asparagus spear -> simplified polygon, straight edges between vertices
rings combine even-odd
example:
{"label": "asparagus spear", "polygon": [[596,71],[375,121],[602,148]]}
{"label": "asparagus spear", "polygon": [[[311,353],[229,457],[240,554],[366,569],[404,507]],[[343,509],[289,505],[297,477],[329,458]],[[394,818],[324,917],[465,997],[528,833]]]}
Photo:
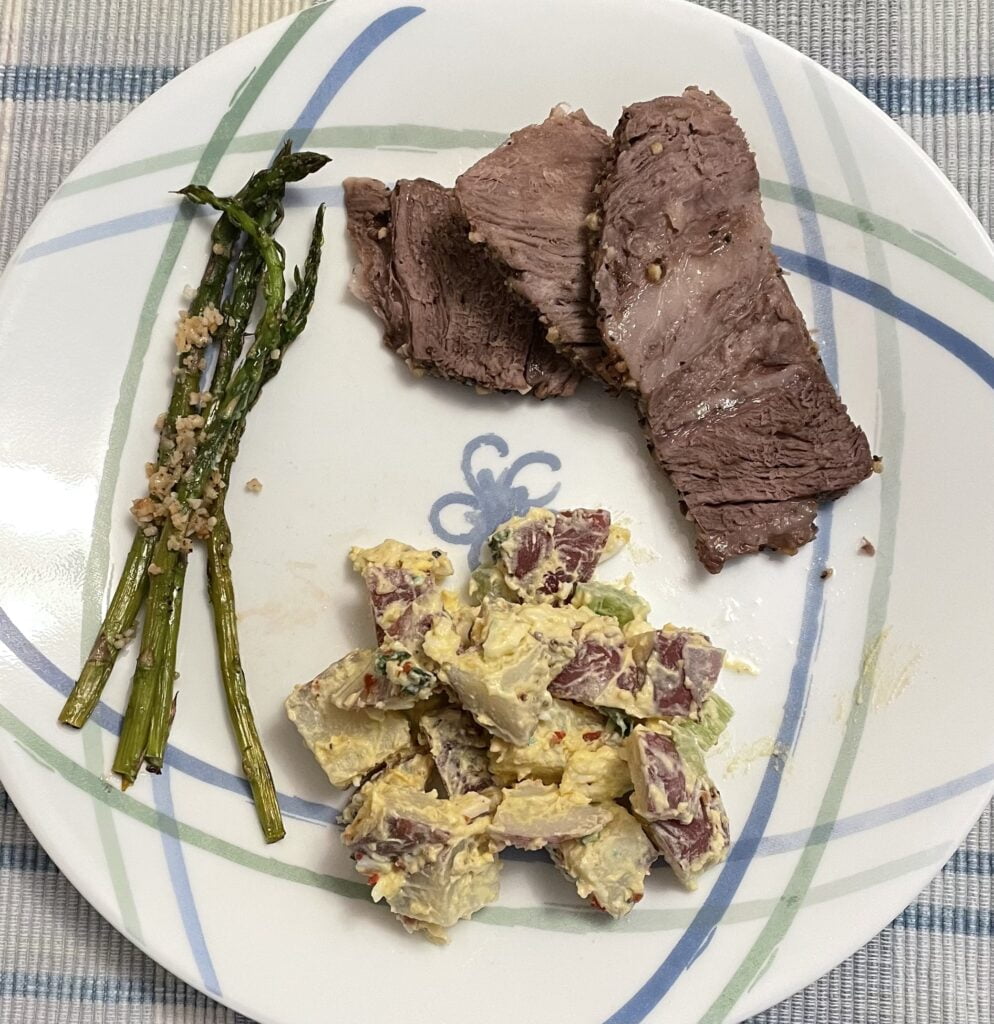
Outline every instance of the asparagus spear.
{"label": "asparagus spear", "polygon": [[[211,387],[214,394],[223,394],[242,348],[242,343],[255,302],[263,262],[254,244],[246,244],[239,257],[233,275],[231,293],[222,308],[224,319],[215,336],[217,355]],[[145,761],[149,771],[158,774],[161,770],[169,731],[174,714],[175,702],[173,694],[183,589],[187,560],[184,555],[178,559],[172,578],[171,604],[160,674],[152,707]],[[261,217],[271,234],[282,220],[282,188],[277,188],[270,197]]]}
{"label": "asparagus spear", "polygon": [[[108,610],[81,673],[60,714],[60,721],[78,728],[85,724],[97,703],[126,638],[132,628],[147,593],[148,581],[147,574],[156,542],[156,536],[146,536],[140,528],[136,533]],[[299,180],[324,166],[329,158],[313,153],[290,153],[288,141],[268,169],[254,174],[238,194],[238,200],[254,210],[275,190],[281,191],[287,182]],[[227,276],[232,246],[240,230],[228,216],[222,216],[211,235],[212,250],[203,277],[189,308],[192,315],[200,314],[210,305],[217,305]],[[163,462],[175,437],[175,416],[186,411],[195,383],[188,379],[181,360],[176,376],[167,416],[160,434],[159,461]]]}
{"label": "asparagus spear", "polygon": [[192,502],[202,503],[205,485],[238,425],[256,398],[268,360],[279,358],[282,339],[282,315],[285,292],[283,253],[249,213],[234,200],[218,198],[204,186],[189,186],[180,193],[196,202],[207,203],[228,216],[255,244],[264,262],[263,287],[265,306],[253,342],[217,404],[212,403],[191,462],[176,493],[179,509],[166,521],[156,542],[149,569],[151,576],[141,649],[113,767],[126,786],[134,781],[145,756],[166,647],[173,581],[186,539],[185,519],[196,509]]}
{"label": "asparagus spear", "polygon": [[[80,728],[86,722],[98,701],[127,634],[132,628],[147,594],[148,584],[147,571],[156,540],[156,534],[147,535],[138,527],[110,604],[82,671],[59,716],[61,722]],[[224,254],[223,246],[227,233],[221,230],[227,218],[220,218],[211,233],[212,252],[200,284],[190,305],[190,310],[200,313],[219,299],[229,265],[229,257]],[[175,438],[176,410],[186,411],[192,389],[188,380],[189,375],[180,356],[167,415],[160,432],[158,459],[160,465],[166,460]]]}
{"label": "asparagus spear", "polygon": [[[208,584],[229,717],[241,754],[243,769],[250,786],[260,824],[267,842],[279,841],[285,833],[275,788],[252,712],[240,655],[235,598],[230,562],[233,546],[225,509],[225,497],[232,466],[237,455],[246,422],[244,418],[230,441],[220,467],[222,488],[213,507],[217,522],[208,539]],[[321,255],[323,216],[323,205],[316,216],[309,250],[302,275],[295,270],[296,287],[284,310],[282,354],[304,329],[313,300]],[[282,358],[270,361],[265,366],[263,385],[277,373],[282,363]]]}

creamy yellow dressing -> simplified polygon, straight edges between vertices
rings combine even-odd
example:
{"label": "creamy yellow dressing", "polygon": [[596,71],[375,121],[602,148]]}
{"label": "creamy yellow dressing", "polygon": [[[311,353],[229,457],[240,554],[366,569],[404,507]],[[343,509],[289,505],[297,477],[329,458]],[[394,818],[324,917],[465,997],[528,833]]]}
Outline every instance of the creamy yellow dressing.
{"label": "creamy yellow dressing", "polygon": [[408,720],[401,712],[345,711],[333,706],[326,683],[319,677],[311,682],[295,688],[286,701],[286,711],[333,785],[344,788],[399,753],[412,749],[411,732]]}
{"label": "creamy yellow dressing", "polygon": [[459,650],[458,632],[452,622],[441,621],[426,635],[424,651],[438,663],[438,674],[452,689],[461,705],[470,712],[479,724],[507,742],[517,745],[528,743],[551,703],[547,685],[573,657],[576,648],[571,626],[577,610],[515,605],[501,599],[486,599],[471,630],[471,638],[478,645],[463,651]]}
{"label": "creamy yellow dressing", "polygon": [[450,576],[454,573],[451,562],[445,553],[437,550],[432,551],[422,550],[392,539],[388,539],[373,547],[367,548],[351,547],[349,554],[350,561],[357,572],[362,573],[371,566],[402,569],[433,576],[437,581]]}
{"label": "creamy yellow dressing", "polygon": [[596,900],[597,906],[615,918],[624,917],[643,896],[646,879],[655,856],[655,851],[638,821],[617,803],[607,803],[602,806],[610,815],[610,819],[599,832],[585,840],[566,841],[559,848],[555,863],[575,882],[580,898]]}
{"label": "creamy yellow dressing", "polygon": [[[732,713],[725,701],[709,700],[694,720],[654,717],[651,673],[656,630],[648,623],[649,607],[632,589],[630,577],[614,585],[571,580],[554,546],[521,583],[495,565],[481,567],[469,601],[440,586],[453,572],[446,553],[387,540],[377,546],[351,549],[350,560],[368,586],[381,645],[354,650],[287,697],[286,710],[334,786],[362,783],[342,810],[343,840],[376,901],[386,902],[405,928],[437,942],[447,942],[447,929],[498,898],[501,849],[545,850],[574,883],[581,898],[620,918],[641,898],[657,845],[682,883],[692,885],[701,869],[724,856],[729,839],[719,798],[705,772],[704,757]],[[553,529],[555,513],[533,508],[496,531],[494,545],[518,543],[514,529],[528,523]],[[697,859],[687,862],[672,834],[695,817]],[[614,523],[600,555],[601,562],[629,543],[628,530]],[[537,594],[535,582],[550,578],[562,581],[557,594]],[[552,697],[548,686],[577,658],[556,689],[574,700]],[[656,732],[673,743],[663,751],[642,741]]]}
{"label": "creamy yellow dressing", "polygon": [[490,745],[490,768],[496,779],[503,784],[514,782],[530,777],[546,782],[557,782],[561,780],[570,753],[585,746],[584,734],[603,733],[609,728],[603,717],[595,711],[582,705],[553,698],[548,712],[538,724],[529,742],[524,745],[514,745],[496,736],[492,737]]}
{"label": "creamy yellow dressing", "polygon": [[530,778],[503,790],[491,827],[491,834],[500,846],[513,846],[527,850],[541,849],[553,842],[557,845],[565,840],[586,837],[600,830],[611,817],[606,807],[591,804],[584,796],[576,792],[565,792],[554,784],[546,784]]}
{"label": "creamy yellow dressing", "polygon": [[600,745],[586,744],[568,754],[561,781],[561,790],[566,793],[577,793],[590,802],[609,801],[622,797],[633,789],[631,773],[624,751],[619,745],[605,743]]}

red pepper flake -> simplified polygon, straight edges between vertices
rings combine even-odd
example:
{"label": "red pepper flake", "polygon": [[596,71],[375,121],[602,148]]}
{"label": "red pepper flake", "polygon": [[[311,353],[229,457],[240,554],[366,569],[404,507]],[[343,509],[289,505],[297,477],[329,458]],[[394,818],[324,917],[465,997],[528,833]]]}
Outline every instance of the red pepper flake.
{"label": "red pepper flake", "polygon": [[599,910],[603,912],[605,908],[603,906],[599,901],[596,896],[590,897],[590,905]]}
{"label": "red pepper flake", "polygon": [[402,671],[406,674],[410,674],[412,667],[412,661],[405,661],[402,665]]}
{"label": "red pepper flake", "polygon": [[582,739],[587,742],[591,742],[599,739],[602,735],[602,731],[590,731],[582,734]]}
{"label": "red pepper flake", "polygon": [[371,873],[367,878],[368,884],[371,886],[375,886],[380,879],[379,873]]}
{"label": "red pepper flake", "polygon": [[369,693],[376,685],[376,679],[372,674],[368,673],[364,677],[363,684],[365,693]]}
{"label": "red pepper flake", "polygon": [[550,741],[549,740],[550,746],[555,746],[561,744],[566,737],[566,732],[558,730],[551,734]]}
{"label": "red pepper flake", "polygon": [[631,901],[633,904],[641,901],[644,897],[644,893],[636,893],[632,895]]}

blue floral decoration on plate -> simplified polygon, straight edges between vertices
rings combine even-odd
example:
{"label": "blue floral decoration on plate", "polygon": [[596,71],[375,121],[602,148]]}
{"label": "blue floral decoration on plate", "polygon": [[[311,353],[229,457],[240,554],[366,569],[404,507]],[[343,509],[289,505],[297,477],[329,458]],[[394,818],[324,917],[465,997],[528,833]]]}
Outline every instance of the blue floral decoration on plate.
{"label": "blue floral decoration on plate", "polygon": [[[473,467],[473,456],[483,448],[492,448],[502,460],[509,456],[510,449],[506,441],[497,434],[484,434],[474,438],[465,445],[461,461],[461,470],[469,492],[451,492],[443,495],[434,502],[429,513],[429,522],[435,534],[449,544],[469,546],[468,560],[471,570],[479,565],[481,548],[493,531],[511,517],[525,514],[532,506],[546,506],[556,497],[561,485],[558,481],[546,494],[533,497],[526,486],[514,483],[518,474],[529,465],[544,465],[554,472],[561,470],[561,461],[556,455],[543,451],[532,451],[519,456],[496,476],[489,468],[482,467],[476,472]],[[445,509],[462,506],[468,529],[462,533],[452,533],[441,524],[441,515]]]}

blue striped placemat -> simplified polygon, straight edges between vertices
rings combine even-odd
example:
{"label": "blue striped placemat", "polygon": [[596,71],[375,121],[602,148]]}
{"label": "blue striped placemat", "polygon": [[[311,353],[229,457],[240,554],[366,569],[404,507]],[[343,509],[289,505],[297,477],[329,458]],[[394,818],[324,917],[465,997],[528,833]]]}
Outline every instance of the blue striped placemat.
{"label": "blue striped placemat", "polygon": [[[125,113],[185,68],[233,38],[307,5],[301,0],[0,0],[0,267],[45,201],[79,160]],[[705,5],[750,23],[796,47],[850,81],[910,133],[940,165],[991,232],[992,107],[994,103],[994,23],[991,0],[704,0]],[[65,880],[29,832],[5,793],[0,794],[0,1021],[96,1024],[153,1021],[163,1024],[250,1024],[247,1019],[208,1000],[153,963],[106,923]],[[994,1019],[994,822],[990,808],[936,880],[891,925],[856,954],[812,986],[755,1019],[765,1024],[990,1024]]]}

